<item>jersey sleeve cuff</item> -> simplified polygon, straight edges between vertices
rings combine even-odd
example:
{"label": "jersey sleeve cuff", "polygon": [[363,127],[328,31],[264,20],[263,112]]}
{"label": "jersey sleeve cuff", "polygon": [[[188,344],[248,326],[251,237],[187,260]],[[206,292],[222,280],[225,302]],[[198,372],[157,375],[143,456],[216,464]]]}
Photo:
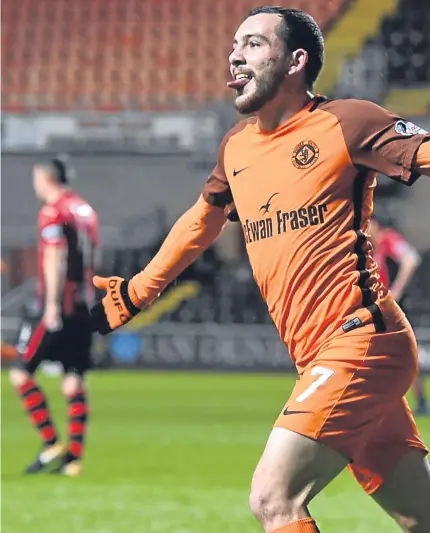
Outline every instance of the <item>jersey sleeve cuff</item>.
{"label": "jersey sleeve cuff", "polygon": [[417,181],[421,174],[413,168],[413,163],[417,152],[422,143],[429,137],[427,135],[418,134],[411,138],[409,144],[408,150],[406,152],[402,162],[403,166],[401,180],[404,183],[408,186],[410,186]]}

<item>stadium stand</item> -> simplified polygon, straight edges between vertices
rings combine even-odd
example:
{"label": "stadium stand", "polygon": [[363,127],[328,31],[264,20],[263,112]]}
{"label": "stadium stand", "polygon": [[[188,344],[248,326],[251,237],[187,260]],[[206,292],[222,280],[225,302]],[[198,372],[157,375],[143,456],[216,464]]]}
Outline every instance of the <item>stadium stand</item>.
{"label": "stadium stand", "polygon": [[[354,5],[340,21],[328,38],[326,45],[327,55],[335,59],[328,63],[319,81],[318,88],[321,92],[331,94],[341,98],[362,98],[375,101],[404,116],[418,116],[426,114],[430,109],[430,93],[428,86],[430,79],[430,40],[427,29],[430,19],[427,0],[386,0],[378,6],[378,15],[372,8],[365,12],[365,5],[369,0],[362,0]],[[365,16],[372,16],[371,31],[368,24],[357,24],[359,10]],[[336,68],[336,56],[340,58],[339,64]]]}
{"label": "stadium stand", "polygon": [[318,80],[317,89],[319,93],[331,95],[341,72],[342,65],[344,61],[354,59],[360,52],[367,39],[377,34],[382,18],[388,14],[395,12],[397,5],[397,0],[380,0],[376,2],[373,0],[360,0],[352,3],[350,8],[339,21],[330,33],[326,39],[325,45],[326,57],[325,66]]}
{"label": "stadium stand", "polygon": [[381,27],[381,34],[382,42],[388,53],[388,76],[391,83],[408,86],[417,83],[428,82],[430,78],[430,36],[428,30],[430,22],[430,15],[429,4],[427,0],[400,0],[397,12],[392,16],[385,18]]}
{"label": "stadium stand", "polygon": [[397,12],[384,20],[381,26],[381,42],[388,55],[388,78],[391,88],[384,102],[386,106],[399,112],[420,115],[430,111],[430,93],[428,86],[430,79],[430,38],[428,30],[430,22],[430,15],[429,4],[427,0],[400,0]]}
{"label": "stadium stand", "polygon": [[[110,111],[125,109],[166,109],[178,106],[182,108],[210,100],[222,100],[229,96],[225,83],[227,76],[227,58],[235,28],[245,13],[257,3],[252,0],[239,0],[233,3],[228,0],[209,1],[139,0],[38,0],[3,0],[2,6],[3,108],[8,111],[96,109]],[[279,4],[308,10],[324,29],[328,29],[336,18],[348,4],[348,0],[317,1],[313,0],[267,0],[266,4]]]}

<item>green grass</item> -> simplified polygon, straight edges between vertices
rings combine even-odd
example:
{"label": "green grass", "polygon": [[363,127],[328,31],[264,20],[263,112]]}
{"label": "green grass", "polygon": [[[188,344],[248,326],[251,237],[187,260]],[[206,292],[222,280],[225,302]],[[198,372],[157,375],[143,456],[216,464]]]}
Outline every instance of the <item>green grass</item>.
{"label": "green grass", "polygon": [[[274,421],[294,384],[294,376],[275,376],[200,374],[117,373],[92,373],[88,379],[91,396],[92,410],[85,461],[85,473],[81,478],[67,479],[46,474],[32,477],[23,477],[20,472],[33,458],[39,446],[38,440],[4,374],[2,384],[2,533],[257,533],[262,531],[248,510],[248,491],[252,473]],[[338,478],[312,503],[311,510],[324,533],[395,533],[396,526],[359,487],[346,471]],[[61,432],[65,427],[65,404],[59,392],[59,379],[43,376],[42,381]],[[430,420],[421,420],[420,425],[425,440],[430,443]]]}

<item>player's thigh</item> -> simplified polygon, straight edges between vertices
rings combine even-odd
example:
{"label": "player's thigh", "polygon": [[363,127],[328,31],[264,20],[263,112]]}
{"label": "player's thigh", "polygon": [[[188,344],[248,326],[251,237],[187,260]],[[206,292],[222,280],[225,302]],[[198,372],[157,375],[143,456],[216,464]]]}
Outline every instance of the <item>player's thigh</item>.
{"label": "player's thigh", "polygon": [[374,494],[385,482],[395,467],[399,464],[403,457],[407,455],[413,450],[419,450],[422,455],[427,454],[427,448],[421,437],[412,412],[405,397],[404,397],[388,406],[383,415],[375,423],[368,434],[364,445],[360,447],[354,458],[354,462],[348,467],[363,489],[369,494]]}
{"label": "player's thigh", "polygon": [[394,403],[400,404],[402,398],[412,382],[416,369],[416,355],[414,351],[414,339],[406,328],[376,334],[369,325],[350,333],[333,338],[302,375],[291,395],[287,407],[277,420],[277,425],[311,437],[328,445],[354,461],[360,454],[360,450],[378,421]]}
{"label": "player's thigh", "polygon": [[86,309],[82,309],[74,316],[63,320],[64,328],[63,336],[61,340],[62,344],[62,354],[61,361],[66,374],[74,375],[82,380],[83,375],[92,367],[91,355],[92,339],[92,335],[91,324],[89,315],[86,311]]}
{"label": "player's thigh", "polygon": [[21,326],[17,345],[18,351],[17,368],[23,370],[29,374],[33,374],[43,360],[48,360],[52,358],[56,350],[56,336],[47,330],[43,322],[41,321],[35,324],[30,321],[24,321]]}
{"label": "player's thigh", "polygon": [[408,532],[424,533],[430,531],[430,466],[423,450],[411,449],[400,458],[398,462],[387,475],[381,486],[372,496],[382,508],[394,518]]}
{"label": "player's thigh", "polygon": [[375,386],[374,382],[377,377],[372,374],[364,377],[356,363],[332,360],[323,360],[309,368],[301,375],[295,386],[287,403],[276,421],[275,426],[284,428],[322,443],[331,448],[350,460],[354,461],[375,422],[375,417],[382,413],[384,406],[389,400],[382,394],[375,393]]}
{"label": "player's thigh", "polygon": [[331,481],[343,470],[348,463],[348,459],[329,447],[312,439],[283,428],[275,427],[271,432],[263,453],[254,473],[251,490],[250,501],[251,508],[258,518],[260,514],[267,513],[267,507],[274,512],[285,513],[294,518],[294,512],[307,506],[312,499]]}

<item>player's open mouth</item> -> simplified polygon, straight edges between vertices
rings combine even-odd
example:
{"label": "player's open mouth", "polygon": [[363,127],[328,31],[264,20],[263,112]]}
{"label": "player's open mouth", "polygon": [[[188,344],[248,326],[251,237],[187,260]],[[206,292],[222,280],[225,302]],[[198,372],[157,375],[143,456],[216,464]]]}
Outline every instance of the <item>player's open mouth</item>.
{"label": "player's open mouth", "polygon": [[252,78],[252,74],[248,73],[239,73],[235,75],[235,79],[227,83],[228,88],[238,89],[243,88]]}

